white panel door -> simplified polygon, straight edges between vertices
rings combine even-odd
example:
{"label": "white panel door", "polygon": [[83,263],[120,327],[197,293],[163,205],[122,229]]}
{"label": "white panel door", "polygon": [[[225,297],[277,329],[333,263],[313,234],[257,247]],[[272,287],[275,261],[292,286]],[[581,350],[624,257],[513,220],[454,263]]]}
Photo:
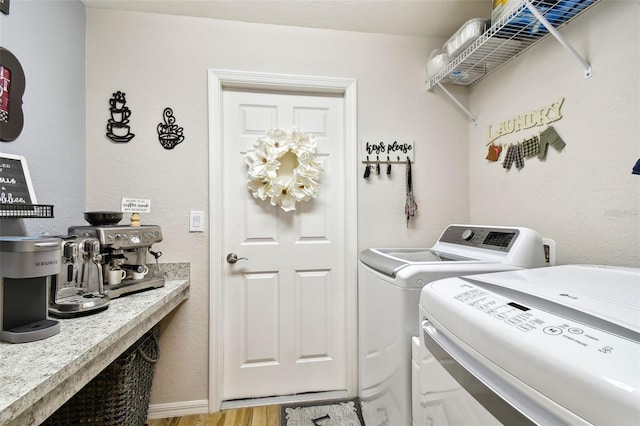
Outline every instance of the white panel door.
{"label": "white panel door", "polygon": [[[223,400],[240,399],[346,389],[345,258],[344,199],[344,100],[342,96],[260,92],[226,89],[222,93],[223,119],[223,248],[243,259],[232,265],[225,262],[222,286],[223,310]],[[319,156],[324,162],[318,198],[297,204],[295,211],[287,212],[262,200],[254,199],[247,188],[247,168],[243,156],[266,131],[273,128],[289,129],[295,127],[315,137]]]}

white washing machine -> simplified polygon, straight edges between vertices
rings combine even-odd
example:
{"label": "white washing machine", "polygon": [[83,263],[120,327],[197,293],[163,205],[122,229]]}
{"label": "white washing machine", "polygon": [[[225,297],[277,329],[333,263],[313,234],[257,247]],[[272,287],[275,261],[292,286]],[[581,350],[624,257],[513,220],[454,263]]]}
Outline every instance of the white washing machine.
{"label": "white washing machine", "polygon": [[411,424],[411,338],[419,334],[418,317],[418,305],[422,287],[435,280],[455,276],[516,269],[541,267],[546,265],[545,251],[542,238],[534,231],[529,228],[468,225],[449,225],[432,248],[407,249],[368,249],[361,252],[359,258],[359,393],[366,426],[405,426]]}
{"label": "white washing machine", "polygon": [[414,360],[418,381],[414,390],[414,422],[416,426],[495,425],[640,425],[640,269],[577,265],[553,267],[450,278],[436,281],[422,291],[420,302],[420,348]]}

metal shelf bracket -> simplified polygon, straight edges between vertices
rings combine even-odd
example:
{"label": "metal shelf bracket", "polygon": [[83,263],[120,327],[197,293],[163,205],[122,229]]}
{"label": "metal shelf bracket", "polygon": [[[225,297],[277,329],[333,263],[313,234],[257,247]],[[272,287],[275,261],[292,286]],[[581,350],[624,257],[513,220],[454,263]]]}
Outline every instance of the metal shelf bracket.
{"label": "metal shelf bracket", "polygon": [[477,118],[463,105],[461,103],[456,97],[451,94],[439,81],[435,83],[461,110],[476,124],[477,124]]}
{"label": "metal shelf bracket", "polygon": [[555,39],[577,59],[584,69],[585,78],[590,78],[592,75],[592,68],[590,64],[583,59],[580,55],[550,23],[536,8],[529,0],[522,0],[527,8],[543,25]]}

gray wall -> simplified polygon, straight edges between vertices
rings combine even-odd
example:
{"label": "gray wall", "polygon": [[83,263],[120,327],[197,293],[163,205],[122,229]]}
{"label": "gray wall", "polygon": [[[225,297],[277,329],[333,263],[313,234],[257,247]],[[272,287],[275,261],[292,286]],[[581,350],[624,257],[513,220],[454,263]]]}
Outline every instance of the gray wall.
{"label": "gray wall", "polygon": [[54,219],[0,219],[0,235],[25,235],[36,236],[47,232],[51,235],[66,234],[67,227],[84,223],[86,162],[85,153],[85,8],[79,0],[59,1],[11,0],[9,15],[0,14],[0,45],[14,54],[20,62],[25,72],[26,85],[23,99],[24,129],[18,138],[11,142],[0,142],[0,152],[26,156],[38,204],[54,204]]}

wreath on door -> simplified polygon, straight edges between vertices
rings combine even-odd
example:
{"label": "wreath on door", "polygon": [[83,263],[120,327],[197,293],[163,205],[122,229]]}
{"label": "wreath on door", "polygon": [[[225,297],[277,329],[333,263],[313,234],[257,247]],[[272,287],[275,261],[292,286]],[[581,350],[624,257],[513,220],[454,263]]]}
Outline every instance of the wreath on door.
{"label": "wreath on door", "polygon": [[284,130],[278,128],[269,130],[255,142],[253,146],[245,155],[245,161],[248,166],[248,188],[254,198],[265,200],[269,199],[271,205],[281,207],[285,212],[295,210],[297,202],[307,201],[318,196],[319,177],[323,170],[323,162],[317,158],[317,146],[314,138],[295,128]]}

